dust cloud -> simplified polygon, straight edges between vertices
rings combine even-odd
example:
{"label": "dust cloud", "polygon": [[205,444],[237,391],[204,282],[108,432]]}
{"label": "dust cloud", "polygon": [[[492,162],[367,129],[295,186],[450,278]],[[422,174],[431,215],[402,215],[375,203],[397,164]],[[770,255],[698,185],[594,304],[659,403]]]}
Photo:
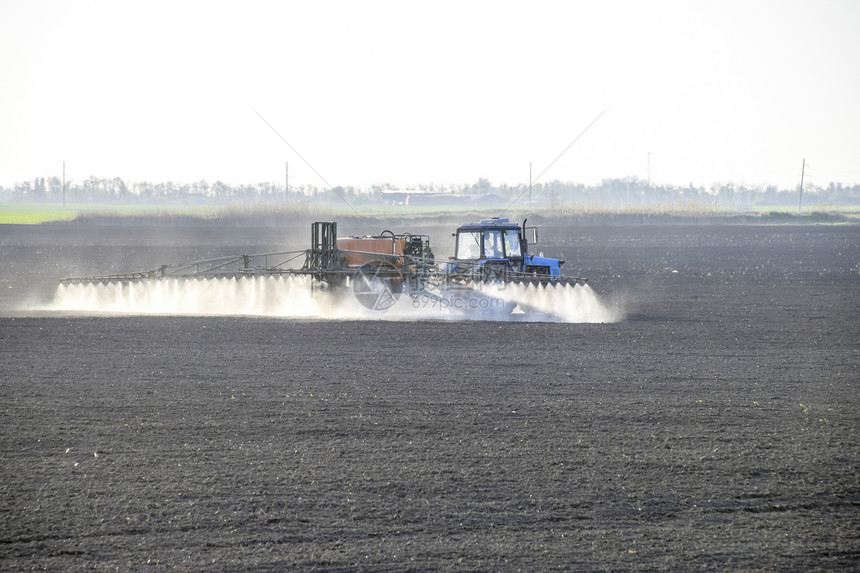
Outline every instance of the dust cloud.
{"label": "dust cloud", "polygon": [[600,300],[595,292],[589,286],[553,285],[525,285],[521,284],[505,285],[502,290],[490,284],[482,287],[482,293],[495,292],[495,296],[503,297],[508,301],[517,305],[512,316],[520,313],[527,316],[532,320],[543,321],[581,323],[605,323],[618,322],[621,318],[618,312],[610,309]]}
{"label": "dust cloud", "polygon": [[371,308],[360,303],[349,289],[331,292],[308,276],[257,277],[190,279],[169,279],[124,283],[100,283],[66,284],[58,286],[51,301],[36,310],[105,313],[181,315],[240,315],[295,318],[379,320],[473,320],[559,322],[615,322],[621,318],[601,302],[595,292],[587,286],[499,285],[476,285],[473,289],[434,292],[401,293],[394,303],[382,308]]}

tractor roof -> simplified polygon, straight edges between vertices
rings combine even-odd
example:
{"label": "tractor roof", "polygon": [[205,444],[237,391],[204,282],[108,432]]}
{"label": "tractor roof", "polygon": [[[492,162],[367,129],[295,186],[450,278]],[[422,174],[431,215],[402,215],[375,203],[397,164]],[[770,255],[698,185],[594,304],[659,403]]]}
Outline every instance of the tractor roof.
{"label": "tractor roof", "polygon": [[488,229],[488,228],[497,229],[505,229],[503,230],[514,229],[519,230],[521,225],[506,218],[493,217],[489,219],[483,219],[478,222],[462,224],[458,229],[459,230],[470,231]]}

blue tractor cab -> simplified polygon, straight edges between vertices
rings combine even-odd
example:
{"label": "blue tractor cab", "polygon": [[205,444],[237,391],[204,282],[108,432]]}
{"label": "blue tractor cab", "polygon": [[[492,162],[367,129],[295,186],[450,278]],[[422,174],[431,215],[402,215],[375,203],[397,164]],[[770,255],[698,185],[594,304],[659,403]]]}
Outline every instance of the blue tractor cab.
{"label": "blue tractor cab", "polygon": [[522,226],[505,218],[494,217],[474,223],[468,223],[460,226],[456,233],[455,255],[447,265],[448,271],[480,275],[484,278],[496,277],[537,276],[550,280],[554,277],[560,277],[563,260],[532,255],[529,251],[529,245],[537,242],[537,229],[527,228],[524,221]]}

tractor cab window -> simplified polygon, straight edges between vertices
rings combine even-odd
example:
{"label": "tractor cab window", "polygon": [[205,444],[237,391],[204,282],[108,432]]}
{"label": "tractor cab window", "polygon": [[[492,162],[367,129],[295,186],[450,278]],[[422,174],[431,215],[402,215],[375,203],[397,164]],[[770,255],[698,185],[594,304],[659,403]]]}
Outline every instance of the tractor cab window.
{"label": "tractor cab window", "polygon": [[458,233],[457,239],[457,248],[456,259],[476,259],[480,258],[481,248],[481,235],[480,231],[475,231],[469,232],[466,231]]}
{"label": "tractor cab window", "polygon": [[518,230],[510,229],[505,232],[505,250],[508,257],[521,257],[522,253],[520,243],[520,233]]}
{"label": "tractor cab window", "polygon": [[497,230],[484,230],[484,254],[485,258],[504,258],[504,253],[503,248],[501,231]]}

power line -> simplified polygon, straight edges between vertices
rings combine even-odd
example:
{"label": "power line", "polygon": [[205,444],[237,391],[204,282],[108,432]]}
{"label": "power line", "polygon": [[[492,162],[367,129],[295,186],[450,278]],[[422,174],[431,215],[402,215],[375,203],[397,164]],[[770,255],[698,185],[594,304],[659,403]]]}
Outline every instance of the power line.
{"label": "power line", "polygon": [[255,109],[251,107],[252,111],[283,141],[325,184],[329,190],[333,192],[357,215],[359,215],[358,211],[330,184],[278,131]]}
{"label": "power line", "polygon": [[[611,105],[605,108],[564,150],[542,171],[532,180],[530,177],[530,189],[532,184],[537,182],[574,144],[605,114],[611,106]],[[524,192],[523,190],[511,203],[508,207],[510,208],[517,202]]]}

